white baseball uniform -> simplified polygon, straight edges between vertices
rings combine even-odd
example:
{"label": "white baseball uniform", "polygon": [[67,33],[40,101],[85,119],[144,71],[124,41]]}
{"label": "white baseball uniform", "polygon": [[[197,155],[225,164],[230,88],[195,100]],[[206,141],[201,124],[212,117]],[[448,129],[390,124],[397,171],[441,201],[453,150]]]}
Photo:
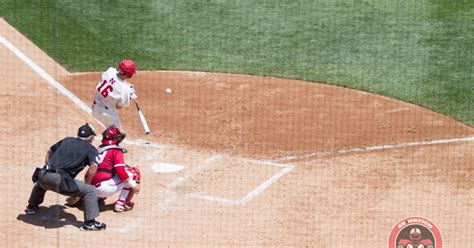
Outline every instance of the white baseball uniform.
{"label": "white baseball uniform", "polygon": [[[110,179],[99,183],[95,185],[96,189],[97,197],[101,198],[105,198],[113,196],[115,194],[120,191],[121,193],[121,197],[123,194],[125,199],[126,198],[130,190],[127,185],[123,182],[121,180],[118,176],[115,176]],[[126,168],[125,170],[131,179],[134,178],[134,174],[131,172]]]}
{"label": "white baseball uniform", "polygon": [[93,116],[103,123],[107,127],[113,125],[119,128],[121,127],[121,122],[116,108],[128,107],[131,100],[136,98],[135,89],[132,85],[119,77],[115,68],[111,67],[102,73],[102,79],[97,83],[94,101],[92,108],[92,112]]}

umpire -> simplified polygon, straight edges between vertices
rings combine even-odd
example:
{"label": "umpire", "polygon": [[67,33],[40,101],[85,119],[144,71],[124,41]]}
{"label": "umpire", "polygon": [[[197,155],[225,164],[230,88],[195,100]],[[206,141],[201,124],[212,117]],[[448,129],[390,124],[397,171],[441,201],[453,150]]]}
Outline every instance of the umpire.
{"label": "umpire", "polygon": [[99,214],[99,209],[95,187],[73,178],[88,165],[90,166],[86,176],[86,181],[92,179],[97,169],[97,159],[98,154],[96,148],[91,144],[96,134],[90,125],[87,123],[78,129],[78,133],[77,138],[69,137],[63,139],[50,147],[46,156],[46,164],[42,169],[38,168],[33,175],[33,181],[35,184],[31,193],[26,211],[27,215],[33,215],[37,213],[39,205],[43,202],[46,191],[50,190],[60,194],[68,196],[81,197],[84,199],[84,223],[79,229],[83,231],[97,231],[106,229],[106,224],[94,220]]}

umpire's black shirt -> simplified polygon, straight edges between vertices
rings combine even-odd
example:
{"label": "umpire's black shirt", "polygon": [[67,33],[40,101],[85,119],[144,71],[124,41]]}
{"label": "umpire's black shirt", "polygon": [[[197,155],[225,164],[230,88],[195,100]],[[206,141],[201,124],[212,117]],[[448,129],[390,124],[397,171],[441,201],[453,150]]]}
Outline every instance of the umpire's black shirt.
{"label": "umpire's black shirt", "polygon": [[87,141],[78,138],[68,137],[61,140],[52,146],[50,148],[51,154],[48,163],[48,169],[61,169],[65,171],[70,174],[74,179],[78,173],[79,173],[88,165],[92,162],[97,164],[97,158],[98,154],[97,149]]}

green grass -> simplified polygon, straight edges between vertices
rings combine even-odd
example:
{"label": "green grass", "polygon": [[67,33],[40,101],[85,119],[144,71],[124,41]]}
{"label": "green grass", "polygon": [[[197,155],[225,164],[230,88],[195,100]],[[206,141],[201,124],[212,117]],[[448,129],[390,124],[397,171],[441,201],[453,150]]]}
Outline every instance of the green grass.
{"label": "green grass", "polygon": [[137,60],[141,70],[181,70],[208,71],[264,75],[329,83],[376,93],[414,103],[450,116],[474,127],[474,61],[473,57],[474,37],[474,1],[408,0],[401,1],[381,0],[303,0],[283,1],[279,0],[249,1],[210,0],[206,1],[165,1],[151,0],[133,1],[111,0],[100,1],[46,0],[0,0],[0,15],[70,71],[100,71],[125,57]]}

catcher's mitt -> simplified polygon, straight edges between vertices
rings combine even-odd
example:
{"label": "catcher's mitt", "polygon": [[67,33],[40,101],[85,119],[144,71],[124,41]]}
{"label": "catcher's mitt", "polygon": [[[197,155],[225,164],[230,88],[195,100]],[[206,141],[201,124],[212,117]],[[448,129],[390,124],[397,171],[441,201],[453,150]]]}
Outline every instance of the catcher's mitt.
{"label": "catcher's mitt", "polygon": [[127,167],[128,172],[132,173],[132,179],[137,183],[138,191],[136,192],[130,191],[126,199],[125,204],[129,206],[131,208],[133,208],[134,204],[134,198],[135,194],[138,194],[141,186],[139,186],[141,179],[141,173],[138,167]]}
{"label": "catcher's mitt", "polygon": [[132,173],[133,175],[132,179],[138,184],[140,184],[141,178],[141,173],[138,167],[128,167],[128,171]]}

